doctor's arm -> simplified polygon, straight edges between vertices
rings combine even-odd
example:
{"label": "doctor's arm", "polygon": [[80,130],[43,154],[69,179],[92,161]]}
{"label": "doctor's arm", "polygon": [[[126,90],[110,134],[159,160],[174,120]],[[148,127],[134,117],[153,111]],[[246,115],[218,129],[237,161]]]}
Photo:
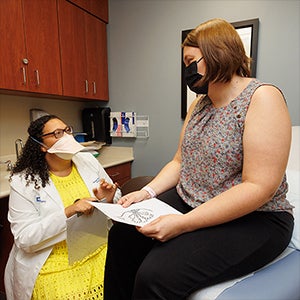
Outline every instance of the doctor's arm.
{"label": "doctor's arm", "polygon": [[61,209],[54,203],[50,204],[50,202],[39,202],[31,199],[23,193],[14,187],[11,187],[9,202],[9,206],[8,219],[11,224],[11,229],[14,239],[15,244],[26,252],[31,253],[44,249],[66,239],[66,217],[63,209]]}

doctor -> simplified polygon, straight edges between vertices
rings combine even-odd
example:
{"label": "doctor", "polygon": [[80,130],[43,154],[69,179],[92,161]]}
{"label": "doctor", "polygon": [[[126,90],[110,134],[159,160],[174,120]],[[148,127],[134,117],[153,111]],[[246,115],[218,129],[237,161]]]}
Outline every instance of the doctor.
{"label": "doctor", "polygon": [[88,297],[102,299],[103,289],[103,274],[106,252],[106,245],[101,247],[81,261],[69,266],[68,261],[68,251],[66,241],[66,219],[77,213],[88,215],[92,213],[94,207],[87,201],[105,198],[110,202],[117,201],[120,196],[120,192],[99,163],[90,153],[79,153],[84,147],[76,142],[72,135],[72,128],[54,115],[46,115],[32,122],[28,129],[29,136],[22,153],[13,169],[10,181],[11,188],[8,217],[14,239],[14,244],[10,253],[5,272],[5,284],[7,299],[73,299]]}

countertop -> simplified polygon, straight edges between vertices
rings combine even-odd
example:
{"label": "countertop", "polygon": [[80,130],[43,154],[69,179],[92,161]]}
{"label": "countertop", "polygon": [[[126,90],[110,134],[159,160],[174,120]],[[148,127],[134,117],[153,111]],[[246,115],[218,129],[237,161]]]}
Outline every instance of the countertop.
{"label": "countertop", "polygon": [[[100,155],[96,158],[104,168],[106,168],[121,164],[132,161],[134,160],[133,151],[133,147],[125,147],[107,146],[103,146],[99,151]],[[0,165],[0,198],[8,196],[10,189],[8,179],[9,173],[6,169],[5,165]],[[9,158],[13,162],[15,162],[15,155],[0,156],[0,161],[7,161]]]}
{"label": "countertop", "polygon": [[105,168],[111,167],[117,165],[132,161],[134,160],[133,152],[133,148],[129,147],[119,147],[109,146],[105,146],[101,148],[99,152],[100,154],[97,158],[101,165]]}

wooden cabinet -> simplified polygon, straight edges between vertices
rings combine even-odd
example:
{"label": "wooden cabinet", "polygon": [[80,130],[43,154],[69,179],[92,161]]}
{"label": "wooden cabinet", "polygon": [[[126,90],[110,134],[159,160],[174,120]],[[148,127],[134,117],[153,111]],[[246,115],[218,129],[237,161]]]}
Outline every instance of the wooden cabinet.
{"label": "wooden cabinet", "polygon": [[106,0],[68,0],[71,2],[77,5],[83,9],[94,15],[102,20],[107,23],[108,23],[108,1]]}
{"label": "wooden cabinet", "polygon": [[131,162],[127,162],[129,163],[126,163],[110,167],[105,169],[107,173],[113,181],[113,182],[117,182],[121,187],[127,180],[131,179]]}
{"label": "wooden cabinet", "polygon": [[22,71],[23,64],[22,63],[22,59],[26,57],[25,39],[23,27],[23,23],[22,4],[21,0],[14,1],[6,0],[2,0],[0,3],[0,24],[1,36],[0,59],[0,88],[18,90],[25,89],[24,83],[24,79]]}
{"label": "wooden cabinet", "polygon": [[62,64],[63,94],[67,96],[91,99],[104,100],[108,101],[108,76],[107,55],[106,24],[88,13],[69,2],[63,0],[59,0],[58,5],[58,11],[60,34],[61,58]]}
{"label": "wooden cabinet", "polygon": [[1,66],[0,71],[0,88],[3,89],[23,91],[50,94],[62,94],[60,59],[60,55],[58,39],[58,26],[56,1],[50,0],[29,1],[23,0],[0,0],[0,27],[1,33],[0,62]]}
{"label": "wooden cabinet", "polygon": [[38,95],[57,96],[67,99],[72,98],[103,100],[108,102],[108,77],[106,24],[108,20],[108,0],[76,0],[72,1],[62,0],[0,0],[0,32],[1,36],[0,59],[0,91],[16,91],[20,94],[37,93]]}
{"label": "wooden cabinet", "polygon": [[1,275],[0,284],[0,292],[4,292],[4,272],[9,253],[13,244],[13,236],[10,229],[10,224],[7,219],[8,207],[8,197],[4,197],[6,198],[0,198],[0,238],[1,242],[0,253],[0,277]]}
{"label": "wooden cabinet", "polygon": [[85,14],[86,27],[86,43],[88,74],[89,81],[90,85],[90,98],[94,99],[109,100],[108,85],[108,68],[107,47],[102,45],[107,45],[106,24],[88,14]]}
{"label": "wooden cabinet", "polygon": [[85,29],[83,25],[84,17],[84,12],[65,0],[59,0],[58,5],[58,12],[60,32],[61,59],[62,63],[63,94],[67,96],[75,96],[83,98],[87,96],[85,84],[87,79],[86,57],[85,34]]}
{"label": "wooden cabinet", "polygon": [[30,90],[36,92],[40,92],[48,94],[62,94],[62,87],[59,44],[58,35],[57,6],[56,1],[50,0],[45,0],[33,1],[23,0],[23,6],[24,22],[26,38],[26,42],[28,65],[28,81]]}

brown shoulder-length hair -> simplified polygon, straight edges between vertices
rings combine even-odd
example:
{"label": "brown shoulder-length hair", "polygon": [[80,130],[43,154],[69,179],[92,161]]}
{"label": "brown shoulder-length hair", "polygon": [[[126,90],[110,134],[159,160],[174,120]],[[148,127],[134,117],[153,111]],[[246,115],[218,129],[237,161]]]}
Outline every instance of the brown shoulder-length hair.
{"label": "brown shoulder-length hair", "polygon": [[234,74],[246,77],[250,77],[250,58],[247,57],[241,38],[233,26],[225,20],[219,19],[213,19],[199,25],[188,34],[181,47],[187,46],[200,48],[206,64],[206,73],[199,84],[200,85],[210,82],[229,82]]}

